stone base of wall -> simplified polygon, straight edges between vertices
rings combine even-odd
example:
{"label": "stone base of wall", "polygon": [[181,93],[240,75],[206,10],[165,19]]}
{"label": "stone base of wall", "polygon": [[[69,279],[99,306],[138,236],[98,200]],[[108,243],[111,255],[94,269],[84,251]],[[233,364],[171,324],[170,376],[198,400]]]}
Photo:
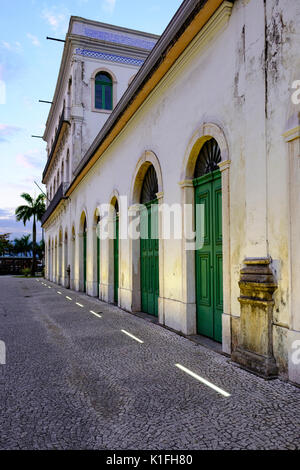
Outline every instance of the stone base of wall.
{"label": "stone base of wall", "polygon": [[171,299],[168,299],[160,297],[159,300],[159,323],[160,323],[186,335],[191,335],[196,334],[196,304],[190,304]]}
{"label": "stone base of wall", "polygon": [[270,266],[271,258],[251,258],[244,261],[245,266],[241,271],[241,279],[239,283],[241,294],[239,300],[241,305],[240,330],[237,347],[232,354],[232,360],[244,367],[268,378],[278,375],[278,370],[273,353],[273,311],[274,305],[273,294],[277,287],[277,285]]}

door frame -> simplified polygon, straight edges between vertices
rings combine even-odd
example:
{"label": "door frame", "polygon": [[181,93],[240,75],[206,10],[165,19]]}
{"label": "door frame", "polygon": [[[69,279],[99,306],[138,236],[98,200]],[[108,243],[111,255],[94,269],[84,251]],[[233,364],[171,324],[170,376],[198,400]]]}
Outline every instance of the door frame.
{"label": "door frame", "polygon": [[[216,217],[214,195],[215,197],[215,185],[216,183],[221,186],[221,195],[222,191],[221,173],[219,169],[204,175],[193,180],[195,199],[194,209],[195,215],[195,230],[197,234],[196,203],[196,199],[197,191],[203,189],[203,195],[206,191],[207,185],[210,185],[209,196],[209,236],[211,248],[211,256],[209,270],[209,280],[210,284],[209,288],[211,304],[210,308],[211,310],[209,321],[212,325],[212,334],[204,334],[204,327],[200,332],[200,314],[197,308],[198,298],[198,294],[200,287],[199,282],[197,282],[199,275],[197,269],[197,250],[195,250],[195,283],[196,305],[196,324],[197,334],[202,334],[218,342],[222,342],[222,336],[218,337],[216,325],[217,305],[216,306],[217,298],[217,285],[215,281],[217,266],[215,263],[215,259],[217,254],[216,249],[217,244],[215,239],[215,235],[217,231],[217,226],[215,226]],[[214,273],[210,272],[212,267],[214,268]],[[222,256],[223,254],[223,239],[222,241]],[[220,320],[222,328],[222,317]],[[222,269],[222,277],[223,275],[223,267]],[[223,265],[223,258],[222,260],[222,267]],[[223,310],[223,304],[222,306],[222,312]]]}
{"label": "door frame", "polygon": [[[151,164],[156,172],[158,183],[158,192],[156,195],[159,205],[162,205],[164,196],[163,189],[163,182],[161,166],[158,158],[153,151],[146,150],[137,162],[133,175],[130,194],[129,217],[130,222],[133,218],[139,220],[140,214],[140,196],[145,174]],[[141,292],[140,255],[140,238],[136,240],[130,239],[129,250],[131,272],[130,270],[131,296],[131,312],[141,312]],[[159,323],[165,324],[164,315],[164,258],[163,254],[164,246],[164,241],[161,236],[162,226],[162,214],[159,210],[158,232],[159,230],[159,284],[158,315]]]}
{"label": "door frame", "polygon": [[[140,238],[140,284],[141,306],[141,311],[152,315],[158,318],[159,304],[159,298],[160,294],[159,289],[159,245],[158,248],[158,253],[157,274],[156,272],[158,283],[158,293],[155,292],[155,287],[154,285],[153,298],[154,303],[155,301],[154,309],[154,313],[152,314],[144,309],[143,308],[143,285],[142,278],[143,274],[142,265],[142,248],[143,240],[144,239]],[[143,205],[146,207],[142,208],[140,214],[141,214],[143,210],[147,210],[148,226],[148,236],[149,238],[149,233],[151,229],[151,223],[149,227],[149,216],[151,220],[151,214],[149,215],[153,206],[157,206],[157,215],[156,213],[157,221],[156,220],[157,228],[157,234],[158,246],[159,244],[159,203],[158,198]],[[154,273],[151,273],[150,275],[150,276]]]}
{"label": "door frame", "polygon": [[[223,238],[223,304],[222,327],[222,348],[225,353],[231,354],[231,325],[232,321],[231,304],[231,266],[230,243],[230,166],[231,162],[229,158],[230,153],[227,139],[224,131],[218,124],[211,122],[203,122],[193,133],[187,145],[181,170],[180,180],[179,184],[182,190],[181,197],[182,204],[190,204],[194,205],[194,193],[193,180],[195,164],[201,148],[208,139],[213,138],[218,142],[221,153],[221,161],[218,165],[220,169],[222,178],[222,212],[223,222],[222,226]],[[183,238],[182,249],[182,308],[185,319],[185,334],[191,335],[196,333],[195,272],[195,255],[194,250],[186,250],[185,247],[189,240]]]}

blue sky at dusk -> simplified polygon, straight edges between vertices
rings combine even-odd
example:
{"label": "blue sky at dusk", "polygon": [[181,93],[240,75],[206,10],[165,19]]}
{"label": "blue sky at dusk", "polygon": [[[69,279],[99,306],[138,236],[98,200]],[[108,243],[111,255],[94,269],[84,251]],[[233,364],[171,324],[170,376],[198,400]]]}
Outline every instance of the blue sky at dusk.
{"label": "blue sky at dusk", "polygon": [[41,182],[41,176],[46,160],[45,141],[31,138],[32,134],[42,135],[50,105],[37,103],[39,99],[52,101],[63,49],[63,43],[45,40],[47,35],[64,39],[68,26],[70,16],[73,15],[157,34],[161,34],[182,2],[178,0],[68,0],[61,1],[17,0],[11,2],[7,0],[0,0],[1,11],[0,20],[0,185],[0,233],[11,232],[11,239],[26,233],[31,233],[31,225],[25,226],[15,221],[14,210],[22,201],[20,194],[24,191],[36,196],[39,192],[33,181]]}

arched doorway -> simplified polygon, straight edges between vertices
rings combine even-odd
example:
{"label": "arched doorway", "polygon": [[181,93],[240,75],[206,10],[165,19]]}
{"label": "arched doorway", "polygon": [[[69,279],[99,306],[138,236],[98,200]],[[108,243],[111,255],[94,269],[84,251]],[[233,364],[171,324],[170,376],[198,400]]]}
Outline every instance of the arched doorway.
{"label": "arched doorway", "polygon": [[82,236],[83,242],[83,287],[83,292],[86,292],[87,290],[87,226],[86,217],[84,218],[83,231],[83,238]]}
{"label": "arched doorway", "polygon": [[65,287],[70,288],[69,270],[68,267],[68,233],[66,228],[64,238],[64,274],[63,272],[64,285]]}
{"label": "arched doorway", "polygon": [[159,279],[159,250],[158,227],[158,201],[157,197],[158,189],[158,182],[156,172],[152,163],[148,168],[144,177],[140,197],[140,202],[142,205],[140,212],[140,274],[141,296],[141,310],[146,313],[156,316],[158,316]]}
{"label": "arched doorway", "polygon": [[118,201],[119,200],[115,199],[114,208],[114,240],[113,249],[114,271],[114,303],[118,304],[119,288],[119,206]]}
{"label": "arched doorway", "polygon": [[93,258],[92,256],[93,264],[93,296],[99,298],[100,292],[100,218],[99,211],[97,208],[94,213],[93,236]]}
{"label": "arched doorway", "polygon": [[222,225],[222,186],[221,173],[218,165],[221,161],[221,152],[218,143],[214,138],[209,138],[201,148],[196,161],[193,183],[194,187],[196,243],[195,260],[196,294],[197,332],[222,343],[223,286]]}
{"label": "arched doorway", "polygon": [[62,284],[63,283],[62,279],[63,273],[63,262],[62,253],[63,245],[62,247],[63,242],[62,235],[62,229],[59,230],[58,250],[58,284]]}
{"label": "arched doorway", "polygon": [[73,224],[71,234],[71,254],[70,267],[70,271],[71,289],[75,289],[75,256],[76,238],[75,227]]}

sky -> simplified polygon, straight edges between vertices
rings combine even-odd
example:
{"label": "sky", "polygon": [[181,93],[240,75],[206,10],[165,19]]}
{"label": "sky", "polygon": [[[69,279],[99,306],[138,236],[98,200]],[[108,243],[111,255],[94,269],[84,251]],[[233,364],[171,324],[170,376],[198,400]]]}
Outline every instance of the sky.
{"label": "sky", "polygon": [[[34,182],[35,181],[44,189],[41,183],[42,172],[46,161],[46,143],[41,139],[32,138],[31,135],[43,135],[49,109],[49,104],[38,103],[39,99],[52,101],[63,49],[63,43],[46,40],[46,36],[64,39],[68,28],[70,16],[80,16],[94,20],[157,34],[161,34],[181,4],[182,0],[44,0],[0,0],[0,174],[0,233],[10,233],[11,240],[31,232],[31,224],[24,226],[22,222],[16,222],[14,213],[17,206],[23,203],[20,193],[27,192],[36,197],[40,192]],[[38,232],[38,239],[42,238],[40,226]]]}

